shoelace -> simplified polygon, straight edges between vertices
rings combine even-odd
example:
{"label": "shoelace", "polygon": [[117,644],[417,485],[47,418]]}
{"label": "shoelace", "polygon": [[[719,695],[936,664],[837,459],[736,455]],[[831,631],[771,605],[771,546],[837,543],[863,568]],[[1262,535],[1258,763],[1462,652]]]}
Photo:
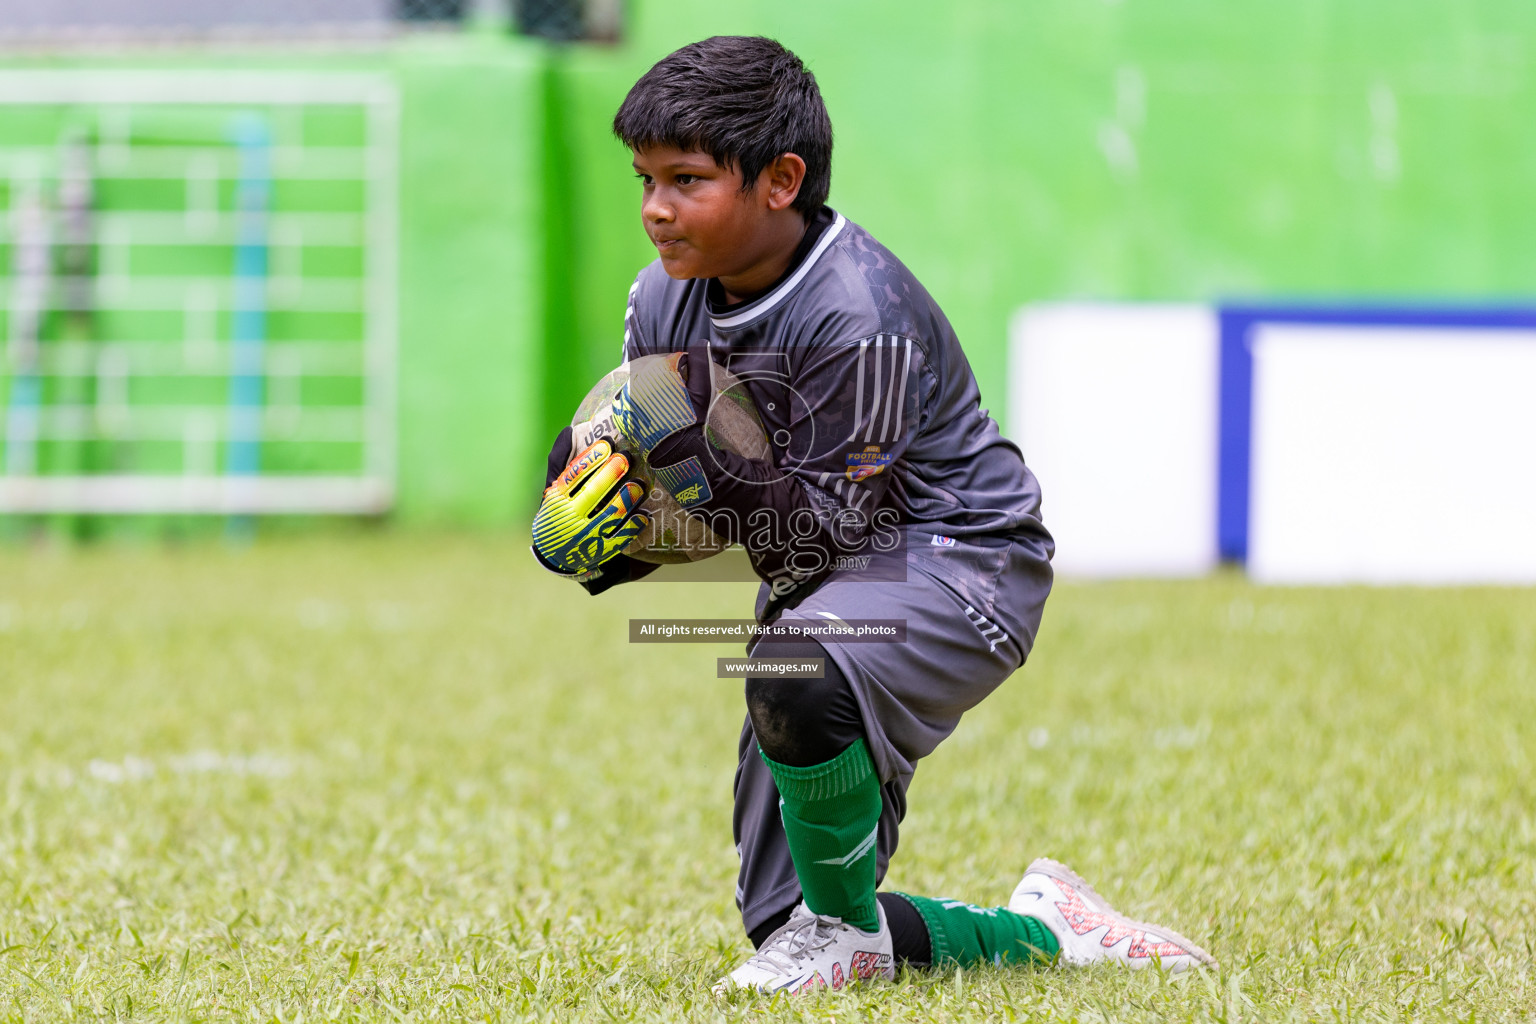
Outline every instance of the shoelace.
{"label": "shoelace", "polygon": [[842,923],[839,919],[811,914],[790,922],[770,939],[748,962],[780,975],[790,974],[799,968],[798,958],[809,952],[821,949],[835,941],[833,929]]}

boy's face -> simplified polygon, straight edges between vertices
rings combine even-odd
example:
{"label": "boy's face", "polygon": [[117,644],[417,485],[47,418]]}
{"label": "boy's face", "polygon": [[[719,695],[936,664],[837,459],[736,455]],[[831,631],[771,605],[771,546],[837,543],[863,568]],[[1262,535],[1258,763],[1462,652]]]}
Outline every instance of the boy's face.
{"label": "boy's face", "polygon": [[747,275],[781,244],[776,221],[794,198],[783,199],[766,168],[752,192],[743,192],[741,171],[720,167],[708,153],[658,146],[633,152],[633,166],[643,185],[642,218],[647,235],[656,247],[668,275],[674,279],[717,278],[727,281]]}

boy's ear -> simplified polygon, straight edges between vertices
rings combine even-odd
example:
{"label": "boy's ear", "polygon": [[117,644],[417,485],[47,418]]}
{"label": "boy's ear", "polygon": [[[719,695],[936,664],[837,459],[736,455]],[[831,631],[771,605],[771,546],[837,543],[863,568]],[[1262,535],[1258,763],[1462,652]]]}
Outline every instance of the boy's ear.
{"label": "boy's ear", "polygon": [[761,172],[767,179],[767,202],[770,210],[777,211],[789,208],[796,198],[805,178],[806,164],[797,154],[788,152],[781,154]]}

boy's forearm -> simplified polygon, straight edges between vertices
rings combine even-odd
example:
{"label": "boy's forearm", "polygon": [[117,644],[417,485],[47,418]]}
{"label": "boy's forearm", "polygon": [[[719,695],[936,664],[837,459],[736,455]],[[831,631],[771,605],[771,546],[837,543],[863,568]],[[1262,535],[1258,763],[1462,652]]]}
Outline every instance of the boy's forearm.
{"label": "boy's forearm", "polygon": [[[703,437],[702,428],[695,427],[669,437],[653,452],[652,465],[671,465],[695,457],[703,468],[710,494],[708,501],[684,511],[707,526],[716,534],[745,547],[758,575],[767,581],[791,574],[804,583],[828,572],[835,557],[863,538],[864,530],[850,530],[842,537],[834,536],[824,515],[817,510],[797,479],[767,460],[752,459],[714,447]],[[806,552],[825,552],[824,566],[815,569],[815,559],[806,559]]]}

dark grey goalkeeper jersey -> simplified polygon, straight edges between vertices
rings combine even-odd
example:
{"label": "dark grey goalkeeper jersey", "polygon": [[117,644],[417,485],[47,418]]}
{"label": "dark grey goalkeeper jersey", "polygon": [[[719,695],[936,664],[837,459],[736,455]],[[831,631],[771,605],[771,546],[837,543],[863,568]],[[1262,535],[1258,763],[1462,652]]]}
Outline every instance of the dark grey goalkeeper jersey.
{"label": "dark grey goalkeeper jersey", "polygon": [[835,517],[848,508],[847,522],[867,522],[876,509],[892,508],[900,522],[934,524],[934,532],[953,537],[1022,530],[1041,535],[1039,486],[1016,447],[980,407],[978,385],[953,329],[931,296],[900,261],[860,226],[835,214],[808,253],[779,285],[751,302],[726,309],[711,308],[706,280],[671,280],[658,260],[641,271],[630,291],[623,352],[626,359],[708,345],[713,358],[743,380],[767,429],[777,467],[796,478],[820,514]]}
{"label": "dark grey goalkeeper jersey", "polygon": [[[842,551],[869,539],[868,563],[795,577],[792,557],[758,558],[752,541],[744,542],[764,583],[758,598],[757,618],[800,629],[858,618],[905,622],[904,639],[886,643],[828,643],[823,649],[851,686],[882,785],[883,808],[876,834],[876,875],[881,877],[894,849],[914,766],[953,730],[961,718],[1023,663],[1037,633],[1050,583],[1051,541],[1039,518],[1040,490],[1022,455],[979,406],[978,385],[951,327],[931,297],[898,260],[861,228],[823,210],[797,252],[798,262],[781,282],[751,303],[723,309],[709,303],[717,282],[670,280],[659,261],[642,270],[630,292],[624,358],[708,347],[712,358],[743,380],[769,433],[776,467],[791,480],[771,479],[762,490],[765,510],[811,511]],[[749,717],[743,730],[735,789],[734,832],[741,861],[737,899],[749,933],[802,899],[798,878],[783,830],[776,783],[758,752]],[[885,522],[899,523],[906,548],[881,547]],[[722,481],[716,500],[730,497],[730,509],[753,502],[752,491],[728,493]]]}

